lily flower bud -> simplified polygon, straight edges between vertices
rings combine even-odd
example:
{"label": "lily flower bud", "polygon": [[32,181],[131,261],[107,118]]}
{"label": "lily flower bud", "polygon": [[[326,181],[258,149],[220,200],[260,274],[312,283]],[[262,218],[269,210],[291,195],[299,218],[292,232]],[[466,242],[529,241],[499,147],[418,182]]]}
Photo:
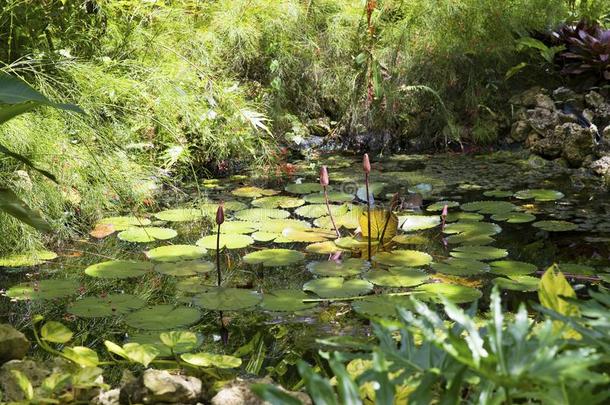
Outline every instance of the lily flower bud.
{"label": "lily flower bud", "polygon": [[324,187],[328,186],[329,184],[329,177],[328,173],[327,168],[326,166],[322,166],[320,169],[320,175],[319,173],[320,180],[320,184]]}
{"label": "lily flower bud", "polygon": [[368,154],[365,153],[363,157],[363,168],[365,173],[368,174],[369,174],[371,170],[371,166]]}
{"label": "lily flower bud", "polygon": [[225,203],[221,202],[218,207],[216,215],[216,223],[217,225],[221,225],[224,221],[224,204]]}
{"label": "lily flower bud", "polygon": [[448,205],[445,204],[442,210],[441,216],[444,218],[447,217],[448,213]]}

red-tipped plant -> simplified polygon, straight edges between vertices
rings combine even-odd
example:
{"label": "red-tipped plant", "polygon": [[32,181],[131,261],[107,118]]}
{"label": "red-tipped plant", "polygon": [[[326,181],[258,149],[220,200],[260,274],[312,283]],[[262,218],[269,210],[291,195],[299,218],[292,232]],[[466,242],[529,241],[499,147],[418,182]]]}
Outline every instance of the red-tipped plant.
{"label": "red-tipped plant", "polygon": [[221,285],[221,281],[220,258],[220,232],[221,226],[224,221],[224,203],[221,201],[219,204],[216,215],[217,233],[216,255],[216,259],[217,275],[218,280],[217,282],[219,287]]}
{"label": "red-tipped plant", "polygon": [[444,231],[446,222],[446,220],[448,213],[448,206],[449,205],[445,204],[442,210],[441,216],[442,222],[441,227],[441,231]]}
{"label": "red-tipped plant", "polygon": [[363,169],[365,173],[365,187],[367,203],[367,219],[368,241],[368,260],[371,260],[371,226],[370,209],[371,207],[369,189],[369,176],[371,169],[370,161],[368,156],[369,155],[365,153],[363,157]]}
{"label": "red-tipped plant", "polygon": [[332,214],[329,202],[327,189],[329,184],[329,177],[328,172],[326,166],[321,166],[319,175],[320,179],[320,183],[323,188],[324,197],[328,213],[334,229],[338,238],[340,237],[340,233],[337,227]]}

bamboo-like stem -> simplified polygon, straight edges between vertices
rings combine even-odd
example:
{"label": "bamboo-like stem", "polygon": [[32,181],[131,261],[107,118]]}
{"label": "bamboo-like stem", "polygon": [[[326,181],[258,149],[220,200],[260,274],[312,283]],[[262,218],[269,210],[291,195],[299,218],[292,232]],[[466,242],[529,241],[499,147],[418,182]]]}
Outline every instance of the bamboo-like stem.
{"label": "bamboo-like stem", "polygon": [[368,241],[368,258],[367,258],[370,262],[371,258],[371,246],[372,242],[371,237],[371,220],[370,213],[371,213],[370,209],[371,207],[369,189],[369,174],[365,172],[365,183],[367,202],[367,219]]}
{"label": "bamboo-like stem", "polygon": [[337,227],[333,216],[331,210],[328,197],[327,187],[323,185],[323,190],[325,201],[325,202],[330,219],[337,236],[337,239],[341,237],[340,233]]}
{"label": "bamboo-like stem", "polygon": [[221,225],[219,223],[217,229],[216,258],[217,278],[217,282],[219,288],[221,285],[221,279],[220,258],[220,228]]}

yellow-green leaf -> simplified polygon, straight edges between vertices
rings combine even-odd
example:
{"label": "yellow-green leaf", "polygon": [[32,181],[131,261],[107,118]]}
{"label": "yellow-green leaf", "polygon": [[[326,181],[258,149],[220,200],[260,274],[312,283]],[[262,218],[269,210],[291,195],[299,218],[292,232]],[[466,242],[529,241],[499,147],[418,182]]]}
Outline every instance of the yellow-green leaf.
{"label": "yellow-green leaf", "polygon": [[66,343],[71,339],[73,335],[72,331],[62,324],[58,322],[53,321],[49,321],[44,324],[41,329],[41,336],[43,340],[55,343]]}
{"label": "yellow-green leaf", "polygon": [[[540,281],[540,287],[538,292],[540,303],[544,306],[560,314],[567,316],[578,316],[579,312],[578,307],[560,297],[576,298],[576,294],[562,273],[558,269],[557,265],[553,265],[546,270]],[[561,330],[565,327],[562,321],[554,321],[554,330]],[[576,338],[580,338],[579,334],[572,330],[568,330],[565,337]]]}

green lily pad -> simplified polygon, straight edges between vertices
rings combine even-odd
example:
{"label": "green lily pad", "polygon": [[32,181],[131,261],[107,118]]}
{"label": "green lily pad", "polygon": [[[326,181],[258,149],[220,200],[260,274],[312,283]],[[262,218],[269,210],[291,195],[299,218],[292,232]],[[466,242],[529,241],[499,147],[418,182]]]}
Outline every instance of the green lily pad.
{"label": "green lily pad", "polygon": [[141,276],[152,270],[153,264],[149,262],[116,260],[98,263],[90,266],[85,269],[85,273],[90,276],[98,278],[105,278],[109,279],[116,278],[120,279]]}
{"label": "green lily pad", "polygon": [[490,267],[490,272],[494,274],[509,276],[526,275],[534,272],[538,269],[535,265],[528,263],[519,261],[503,260],[498,261],[494,261],[489,263]]}
{"label": "green lily pad", "polygon": [[196,276],[190,277],[183,278],[178,281],[175,286],[176,290],[185,293],[193,294],[200,293],[214,287],[209,285],[204,284],[204,281],[201,276]]}
{"label": "green lily pad", "polygon": [[462,246],[454,248],[450,253],[451,256],[457,258],[477,260],[493,260],[502,258],[507,256],[508,254],[506,249],[497,248],[488,246],[475,246]]}
{"label": "green lily pad", "polygon": [[[328,191],[328,200],[331,202],[349,202],[353,200],[355,196],[352,194],[345,193],[338,191]],[[304,196],[304,200],[309,203],[314,204],[324,204],[325,202],[324,193],[313,193]]]}
{"label": "green lily pad", "polygon": [[302,199],[293,197],[285,196],[272,196],[266,197],[258,198],[252,201],[252,205],[256,207],[263,208],[294,208],[299,207],[305,204],[305,201]]}
{"label": "green lily pad", "polygon": [[[337,228],[356,229],[359,225],[360,210],[353,210],[341,215],[333,216],[334,221]],[[314,225],[317,227],[327,229],[334,229],[331,218],[328,216],[323,216],[314,220]]]}
{"label": "green lily pad", "polygon": [[235,213],[235,217],[240,220],[249,221],[260,222],[264,222],[270,219],[284,219],[290,217],[290,212],[284,210],[278,209],[254,208],[242,210]]}
{"label": "green lily pad", "polygon": [[400,234],[391,239],[396,243],[408,245],[427,245],[430,241],[428,238],[420,235],[412,235]]}
{"label": "green lily pad", "polygon": [[405,216],[399,216],[398,218],[401,230],[408,232],[433,228],[437,226],[442,222],[440,216],[434,216],[412,215],[407,215]]}
{"label": "green lily pad", "polygon": [[262,301],[260,305],[261,308],[268,311],[281,312],[293,312],[306,310],[315,307],[316,303],[304,303],[303,300],[310,297],[302,291],[299,290],[283,289],[281,290],[276,290],[265,293]]}
{"label": "green lily pad", "polygon": [[139,228],[141,227],[131,227],[119,233],[118,238],[124,241],[136,243],[146,243],[158,240],[166,240],[171,239],[177,236],[177,232],[174,230],[169,228],[153,227]]}
{"label": "green lily pad", "polygon": [[522,291],[526,292],[536,291],[539,289],[540,279],[536,277],[533,277],[525,275],[516,275],[514,276],[510,276],[510,278],[498,277],[492,280],[493,284],[497,285],[502,289],[516,291]]}
{"label": "green lily pad", "polygon": [[243,257],[243,261],[248,264],[254,265],[257,264],[261,264],[265,267],[276,267],[285,266],[303,261],[305,257],[304,253],[298,251],[287,249],[268,249],[254,252],[248,254]]}
{"label": "green lily pad", "polygon": [[[221,233],[230,234],[249,234],[253,232],[257,229],[260,224],[254,222],[244,221],[226,221],[221,225],[220,230]],[[216,226],[212,229],[216,230]]]}
{"label": "green lily pad", "polygon": [[51,260],[57,258],[57,254],[55,252],[43,250],[37,250],[32,252],[20,254],[16,254],[0,258],[0,267],[27,267],[39,265]]}
{"label": "green lily pad", "polygon": [[440,273],[458,276],[473,276],[488,272],[490,270],[490,266],[486,263],[477,260],[457,258],[452,257],[444,261],[445,262],[433,263],[431,266],[432,269]]}
{"label": "green lily pad", "polygon": [[258,228],[260,232],[276,233],[281,234],[285,229],[289,228],[295,230],[305,230],[311,228],[311,224],[309,222],[295,219],[270,219],[258,224]]}
{"label": "green lily pad", "polygon": [[477,300],[482,296],[482,292],[475,288],[460,285],[444,283],[428,283],[415,288],[417,295],[413,295],[418,299],[425,301],[440,302],[439,296],[443,297],[449,301],[455,303],[468,303]]}
{"label": "green lily pad", "polygon": [[168,330],[187,326],[196,322],[200,319],[201,315],[200,311],[196,308],[180,306],[176,307],[170,304],[163,304],[143,308],[131,313],[125,317],[125,321],[128,326],[138,329],[151,330]]}
{"label": "green lily pad", "polygon": [[190,276],[209,272],[215,269],[215,264],[207,261],[191,260],[192,261],[172,262],[163,263],[155,265],[154,270],[162,274],[179,277]]}
{"label": "green lily pad", "polygon": [[544,221],[533,222],[532,226],[550,232],[559,232],[572,231],[577,229],[578,225],[567,221],[555,220],[548,220]]}
{"label": "green lily pad", "polygon": [[304,194],[317,193],[322,191],[322,186],[318,183],[313,183],[309,183],[291,184],[285,187],[285,191],[295,194]]}
{"label": "green lily pad", "polygon": [[503,201],[476,201],[467,203],[461,205],[461,209],[468,212],[475,211],[481,214],[501,214],[509,212],[514,211],[519,207],[509,202]]}
{"label": "green lily pad", "polygon": [[328,241],[324,242],[314,243],[307,245],[305,249],[308,253],[322,254],[321,255],[331,254],[341,251],[343,250],[337,246],[333,241]]}
{"label": "green lily pad", "polygon": [[[249,235],[237,234],[224,234],[220,233],[220,248],[233,249],[240,249],[249,246],[255,242],[253,238]],[[212,250],[216,250],[217,244],[217,235],[209,235],[199,239],[196,243],[196,245],[204,248]]]}
{"label": "green lily pad", "polygon": [[130,216],[120,216],[116,217],[109,217],[103,218],[96,223],[96,225],[112,225],[115,231],[122,231],[132,227],[147,226],[151,224],[151,222],[149,219]]}
{"label": "green lily pad", "polygon": [[495,221],[505,221],[509,223],[526,223],[534,221],[536,219],[535,215],[527,213],[521,212],[512,212],[508,213],[491,215],[491,219]]}
{"label": "green lily pad", "polygon": [[[368,241],[349,236],[351,237],[344,237],[336,239],[334,242],[337,246],[343,249],[350,250],[355,250],[368,247]],[[375,240],[371,244],[372,246],[376,246],[380,243]]]}
{"label": "green lily pad", "polygon": [[457,244],[480,245],[487,245],[495,242],[495,239],[488,235],[482,234],[459,233],[461,234],[452,235],[446,238],[446,242],[450,244]]}
{"label": "green lily pad", "polygon": [[185,353],[181,355],[181,359],[187,363],[195,366],[209,368],[217,368],[226,369],[239,367],[242,363],[241,359],[233,356],[208,353]]}
{"label": "green lily pad", "polygon": [[447,224],[444,230],[444,233],[449,234],[466,234],[489,235],[493,235],[497,234],[501,232],[502,228],[496,224],[487,222],[473,221],[460,221],[455,223]]}
{"label": "green lily pad", "polygon": [[304,284],[303,290],[312,292],[322,298],[339,298],[363,295],[367,294],[373,289],[373,285],[367,281],[359,279],[345,280],[341,277],[324,277],[322,278],[312,280]]}
{"label": "green lily pad", "polygon": [[[223,206],[225,211],[232,212],[239,211],[247,208],[248,206],[242,202],[233,200],[234,201],[229,201],[223,202]],[[210,203],[201,204],[200,209],[208,215],[214,215],[217,211],[218,207],[218,203],[214,203],[210,202]]]}
{"label": "green lily pad", "polygon": [[173,348],[168,347],[161,339],[161,337],[164,333],[145,331],[140,331],[129,335],[129,342],[152,345],[159,351],[159,357],[173,357],[172,351],[177,354],[188,352],[191,352],[201,346],[203,342],[202,334],[185,331],[172,331],[166,333],[174,334],[179,333],[184,337],[175,344]]}
{"label": "green lily pad", "polygon": [[558,200],[564,197],[564,194],[560,192],[555,190],[545,189],[527,189],[516,192],[514,195],[515,198],[527,200],[528,199],[534,199],[539,202],[552,201]]}
{"label": "green lily pad", "polygon": [[429,205],[426,209],[428,211],[435,212],[441,212],[446,204],[448,209],[449,208],[459,207],[460,203],[456,201],[439,201]]}
{"label": "green lily pad", "polygon": [[176,222],[180,222],[197,221],[203,217],[203,213],[201,209],[187,208],[181,209],[174,209],[166,210],[159,212],[153,215],[158,219],[163,221]]}
{"label": "green lily pad", "polygon": [[507,198],[513,196],[513,192],[512,191],[504,190],[488,190],[483,193],[484,197],[495,198]]}
{"label": "green lily pad", "polygon": [[187,260],[193,260],[198,259],[204,256],[207,250],[199,246],[189,245],[170,245],[154,248],[144,253],[151,260],[159,262],[173,262]]}
{"label": "green lily pad", "polygon": [[47,279],[49,280],[31,281],[19,284],[9,288],[5,293],[6,296],[12,299],[19,300],[37,300],[61,298],[76,294],[79,285],[76,280],[66,279]]}
{"label": "green lily pad", "polygon": [[261,300],[261,295],[255,291],[252,291],[244,289],[233,288],[217,287],[218,288],[213,288],[208,291],[195,296],[193,302],[197,305],[210,310],[219,310],[223,311],[244,309],[252,307],[259,303]]}
{"label": "green lily pad", "polygon": [[377,295],[373,296],[367,297],[352,302],[352,308],[359,314],[371,317],[392,318],[396,318],[396,308],[399,307],[411,309],[413,306],[409,296],[398,296]]}
{"label": "green lily pad", "polygon": [[472,212],[449,212],[446,218],[446,222],[449,223],[459,221],[482,221],[484,218],[484,216],[480,214]]}
{"label": "green lily pad", "polygon": [[378,269],[370,271],[365,275],[365,278],[372,283],[379,286],[390,287],[411,287],[422,284],[430,277],[423,270],[419,269],[404,267],[392,267],[387,270]]}
{"label": "green lily pad", "polygon": [[233,195],[241,197],[258,198],[264,196],[271,196],[276,195],[280,193],[280,191],[269,189],[263,189],[258,187],[250,186],[248,187],[243,187],[235,189],[231,192]]}
{"label": "green lily pad", "polygon": [[[328,207],[324,204],[310,204],[300,207],[295,210],[295,214],[302,217],[309,218],[317,218],[328,215]],[[333,217],[335,217],[346,214],[349,210],[347,205],[343,204],[344,205],[329,205]]]}
{"label": "green lily pad", "polygon": [[68,306],[67,311],[70,313],[83,318],[98,318],[122,315],[134,310],[141,308],[145,305],[145,301],[131,294],[109,294],[103,297],[86,297],[76,301]]}
{"label": "green lily pad", "polygon": [[311,273],[321,276],[338,276],[347,277],[357,275],[370,268],[370,264],[365,260],[357,258],[350,258],[340,262],[330,261],[312,262],[308,263],[307,268]]}
{"label": "green lily pad", "polygon": [[282,235],[284,239],[288,241],[299,242],[312,243],[319,242],[323,242],[338,237],[334,231],[323,229],[317,229],[315,228],[302,230],[298,229],[287,228],[282,231]]}
{"label": "green lily pad", "polygon": [[418,267],[427,265],[432,262],[432,257],[428,254],[424,252],[413,250],[395,250],[391,252],[381,252],[373,256],[372,260],[380,264],[392,267]]}
{"label": "green lily pad", "polygon": [[561,272],[569,274],[588,275],[592,275],[596,274],[595,268],[587,265],[574,263],[560,263],[558,265]]}

